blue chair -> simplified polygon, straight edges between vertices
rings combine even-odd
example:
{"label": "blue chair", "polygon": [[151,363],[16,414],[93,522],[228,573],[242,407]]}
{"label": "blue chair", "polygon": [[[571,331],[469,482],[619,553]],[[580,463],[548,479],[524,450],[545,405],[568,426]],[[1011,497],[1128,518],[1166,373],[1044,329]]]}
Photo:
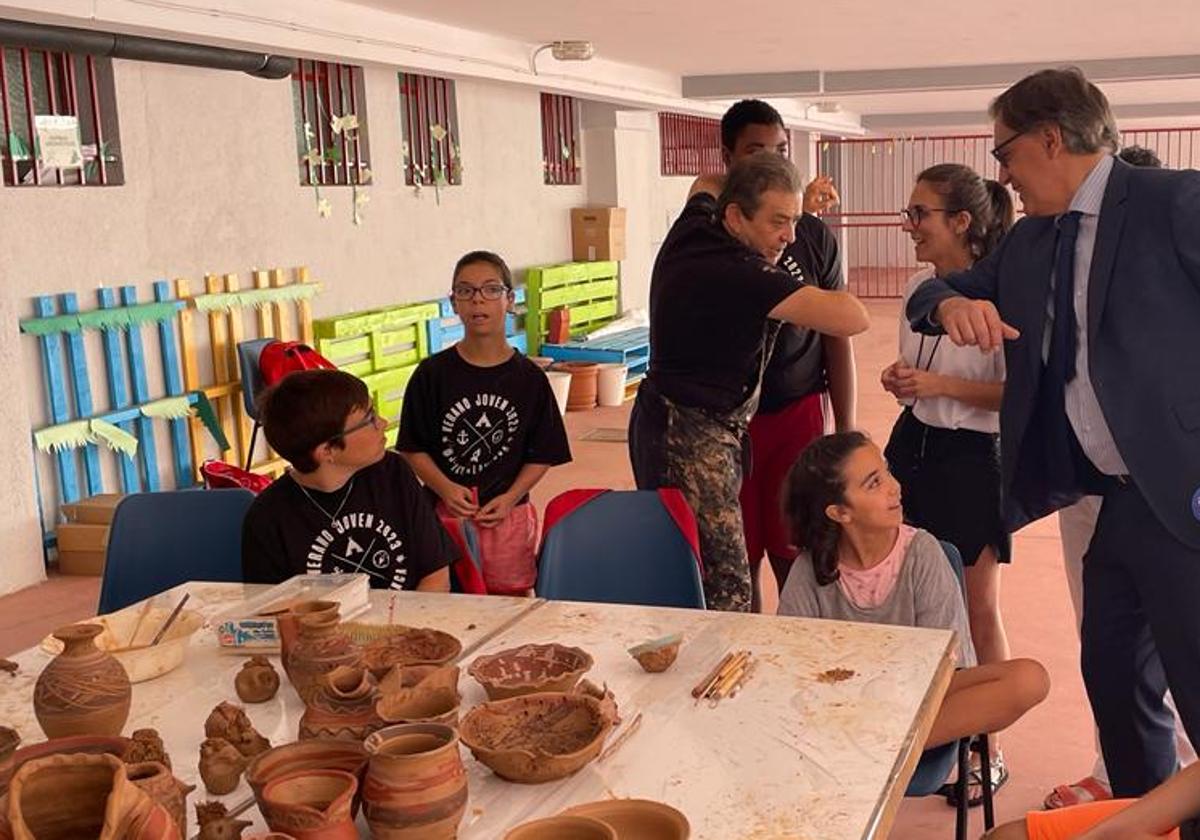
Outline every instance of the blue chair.
{"label": "blue chair", "polygon": [[237,582],[242,580],[241,555],[241,528],[246,511],[255,496],[245,489],[218,489],[214,490],[183,490],[132,494],[121,501],[115,510],[110,532],[98,610],[100,614],[113,612],[189,580]]}
{"label": "blue chair", "polygon": [[260,427],[258,397],[265,387],[259,362],[263,349],[270,344],[277,342],[277,339],[268,337],[239,342],[237,346],[237,352],[244,407],[247,415],[253,419],[252,435],[247,451],[245,469],[249,470],[253,460],[253,455],[258,432]]}
{"label": "blue chair", "polygon": [[[994,827],[994,806],[991,782],[990,753],[987,732],[970,739],[966,738],[927,750],[923,753],[905,794],[909,797],[920,797],[943,793],[945,789],[944,781],[957,764],[956,799],[956,840],[966,840],[968,824],[967,778],[969,773],[969,752],[974,751],[980,754],[985,831]],[[965,600],[965,576],[961,554],[955,545],[946,541],[939,541],[956,575]]]}
{"label": "blue chair", "polygon": [[[552,500],[546,510],[547,528],[543,538],[536,589],[538,596],[551,599],[704,609],[705,603],[698,561],[692,545],[657,491],[604,491],[557,519],[554,513],[567,497],[587,491],[569,491]],[[679,494],[676,514],[692,516]]]}

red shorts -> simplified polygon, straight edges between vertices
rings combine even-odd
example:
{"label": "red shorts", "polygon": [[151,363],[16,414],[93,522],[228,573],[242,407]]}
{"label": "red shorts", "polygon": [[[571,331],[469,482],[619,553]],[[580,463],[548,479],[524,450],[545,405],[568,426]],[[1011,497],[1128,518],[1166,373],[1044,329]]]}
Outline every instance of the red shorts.
{"label": "red shorts", "polygon": [[752,567],[757,566],[764,551],[775,557],[793,557],[796,553],[781,509],[781,495],[788,473],[802,451],[810,442],[824,433],[823,393],[815,393],[791,403],[779,412],[755,415],[748,426],[752,453],[751,474],[743,480],[740,497],[748,556]]}

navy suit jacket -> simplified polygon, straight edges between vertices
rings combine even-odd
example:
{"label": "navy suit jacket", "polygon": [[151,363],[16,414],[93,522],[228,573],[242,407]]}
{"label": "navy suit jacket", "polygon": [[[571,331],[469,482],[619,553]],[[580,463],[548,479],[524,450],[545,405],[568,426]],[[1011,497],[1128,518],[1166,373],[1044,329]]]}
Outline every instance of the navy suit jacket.
{"label": "navy suit jacket", "polygon": [[[1160,521],[1179,541],[1200,549],[1200,172],[1137,168],[1116,160],[1104,195],[1089,278],[1087,309],[1088,372],[1107,424],[1132,477]],[[906,312],[915,330],[935,335],[943,330],[929,318],[941,301],[955,295],[994,301],[1004,321],[1020,330],[1020,337],[1005,344],[1007,375],[1001,410],[1001,450],[1006,519],[1014,530],[1053,511],[1045,500],[1014,497],[1014,477],[1023,440],[1038,430],[1029,427],[1043,367],[1042,350],[1056,240],[1055,217],[1026,217],[1018,222],[993,253],[967,271],[927,281],[912,294]]]}

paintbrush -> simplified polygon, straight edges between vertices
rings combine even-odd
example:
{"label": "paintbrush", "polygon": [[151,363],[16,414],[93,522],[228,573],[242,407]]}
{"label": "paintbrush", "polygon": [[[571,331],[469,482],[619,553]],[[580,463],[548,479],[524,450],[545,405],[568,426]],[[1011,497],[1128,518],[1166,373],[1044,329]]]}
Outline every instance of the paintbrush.
{"label": "paintbrush", "polygon": [[190,597],[190,593],[185,593],[183,597],[170,614],[149,645],[154,646],[160,642],[170,627],[181,613],[182,609]]}

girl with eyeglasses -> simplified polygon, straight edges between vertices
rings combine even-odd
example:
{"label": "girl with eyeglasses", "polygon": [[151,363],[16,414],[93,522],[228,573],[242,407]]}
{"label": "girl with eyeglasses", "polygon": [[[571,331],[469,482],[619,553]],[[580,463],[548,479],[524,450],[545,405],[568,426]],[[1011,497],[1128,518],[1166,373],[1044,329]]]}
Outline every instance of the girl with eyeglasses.
{"label": "girl with eyeglasses", "polygon": [[[1008,660],[1009,648],[999,608],[1000,564],[1010,562],[1010,538],[1002,522],[1000,493],[999,412],[1005,372],[1002,353],[982,354],[975,347],[957,347],[948,340],[915,334],[902,317],[899,326],[899,359],[883,371],[880,382],[904,407],[884,451],[890,467],[902,489],[905,521],[957,546],[964,560],[971,635],[981,665]],[[910,278],[903,301],[925,280],[965,269],[991,252],[1014,222],[1013,203],[1006,188],[994,181],[986,181],[967,166],[941,163],[919,173],[908,204],[900,213],[904,230],[913,240],[917,260],[931,265]],[[995,753],[991,766],[995,789],[1007,782],[1008,770],[993,738]],[[968,786],[969,803],[977,804],[983,792],[978,770],[974,770]],[[952,787],[947,796],[954,805]]]}

